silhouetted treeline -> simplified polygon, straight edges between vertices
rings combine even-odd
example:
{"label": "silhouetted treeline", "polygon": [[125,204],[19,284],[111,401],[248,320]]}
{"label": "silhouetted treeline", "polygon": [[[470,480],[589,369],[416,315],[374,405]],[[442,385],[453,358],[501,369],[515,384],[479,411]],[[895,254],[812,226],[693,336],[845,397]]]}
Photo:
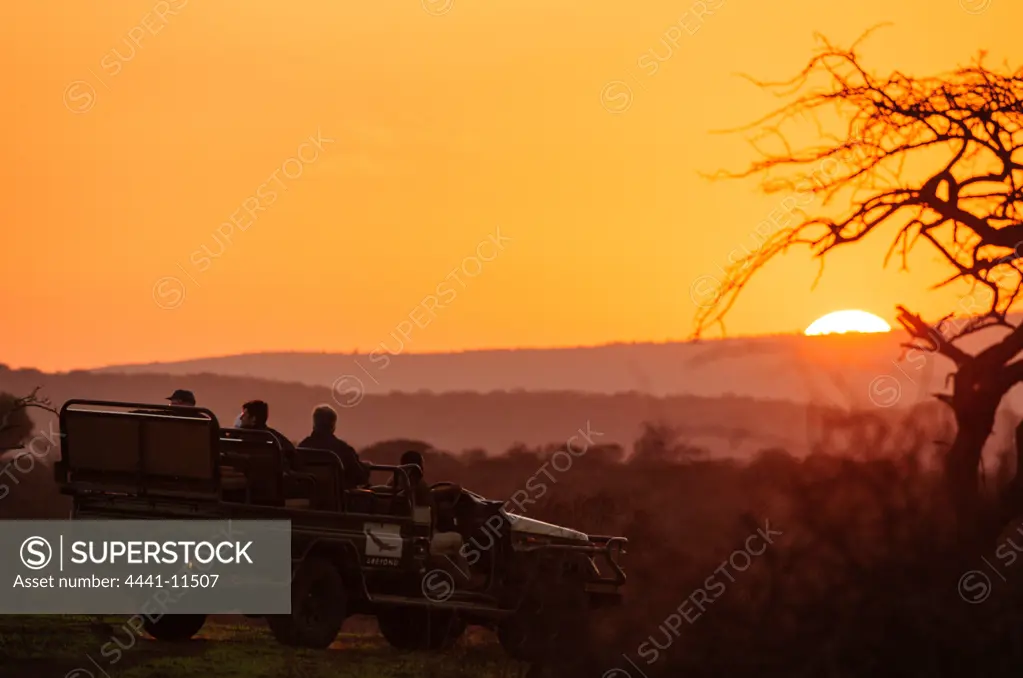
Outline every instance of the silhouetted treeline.
{"label": "silhouetted treeline", "polygon": [[[581,427],[589,426],[599,444],[621,444],[627,451],[644,432],[645,422],[658,422],[689,447],[705,449],[709,457],[748,459],[763,448],[776,447],[801,457],[817,448],[860,444],[841,439],[827,440],[826,427],[844,419],[843,409],[830,407],[826,400],[809,407],[798,403],[738,397],[708,398],[689,396],[656,397],[637,393],[600,395],[571,392],[403,393],[366,397],[349,408],[340,407],[338,401],[351,405],[353,395],[347,391],[335,394],[330,389],[259,379],[206,374],[188,376],[91,374],[86,372],[48,374],[33,370],[9,370],[0,365],[0,391],[24,395],[38,386],[57,405],[71,398],[161,402],[178,387],[194,390],[200,405],[211,409],[226,426],[233,422],[243,402],[258,398],[270,404],[270,425],[297,441],[309,434],[312,408],[324,402],[333,404],[339,412],[338,434],[358,449],[382,440],[405,437],[428,441],[435,447],[457,453],[474,447],[497,454],[518,444],[537,446],[566,441]],[[940,429],[949,418],[947,408],[928,398],[925,403],[907,389],[904,403],[888,408],[869,408],[869,416],[898,436],[908,418],[926,418],[938,439],[952,436]],[[1016,421],[1004,417],[996,423],[995,438],[1011,438]]]}

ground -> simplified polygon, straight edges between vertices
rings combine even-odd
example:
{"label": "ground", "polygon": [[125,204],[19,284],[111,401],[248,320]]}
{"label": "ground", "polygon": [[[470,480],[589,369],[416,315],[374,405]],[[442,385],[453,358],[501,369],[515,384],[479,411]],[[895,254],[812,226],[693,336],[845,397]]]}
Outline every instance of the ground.
{"label": "ground", "polygon": [[182,644],[162,643],[131,633],[124,617],[50,616],[4,616],[0,618],[0,676],[15,678],[205,678],[214,674],[219,678],[434,678],[522,678],[527,673],[526,666],[507,660],[498,646],[483,633],[468,633],[454,650],[444,654],[396,652],[365,623],[351,619],[328,651],[293,650],[277,643],[263,624],[230,618],[209,621],[197,638]]}

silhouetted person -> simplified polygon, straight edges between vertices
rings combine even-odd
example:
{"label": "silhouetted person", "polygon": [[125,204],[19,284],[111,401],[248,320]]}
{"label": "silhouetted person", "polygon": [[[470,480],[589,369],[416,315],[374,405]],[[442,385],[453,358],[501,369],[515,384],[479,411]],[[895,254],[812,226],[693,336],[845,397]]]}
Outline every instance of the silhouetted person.
{"label": "silhouetted person", "polygon": [[196,407],[196,400],[193,392],[189,390],[177,389],[167,398],[172,406],[183,406]]}
{"label": "silhouetted person", "polygon": [[337,420],[337,412],[329,405],[323,404],[316,407],[312,413],[313,425],[311,434],[299,443],[299,447],[330,450],[338,456],[344,466],[344,481],[346,490],[365,485],[369,479],[369,471],[362,463],[355,449],[335,435]]}
{"label": "silhouetted person", "polygon": [[[177,389],[167,399],[171,407],[196,407],[196,401],[193,391],[182,389]],[[185,410],[174,412],[174,416],[202,419],[206,419],[206,415],[192,412]],[[164,410],[132,410],[131,413],[140,413],[164,415],[172,414]]]}
{"label": "silhouetted person", "polygon": [[[172,407],[196,407],[196,399],[193,391],[182,389],[177,389],[167,399]],[[176,412],[176,416],[185,417],[190,417],[200,419],[206,419],[205,415],[198,413],[194,413],[183,409],[182,411]]]}
{"label": "silhouetted person", "polygon": [[[425,482],[424,461],[422,454],[414,450],[408,450],[402,454],[399,462],[400,466],[413,465],[418,466],[419,470],[411,469],[406,469],[408,480],[411,485],[412,495],[417,506],[433,506],[433,499],[429,485]],[[408,489],[405,483],[404,476],[399,476],[399,490]],[[388,481],[388,486],[394,487],[395,479],[393,478]]]}
{"label": "silhouetted person", "polygon": [[295,456],[295,446],[285,435],[267,425],[269,410],[268,404],[260,400],[253,400],[243,404],[243,408],[239,421],[239,428],[267,431],[277,439],[287,458],[290,462],[294,462]]}

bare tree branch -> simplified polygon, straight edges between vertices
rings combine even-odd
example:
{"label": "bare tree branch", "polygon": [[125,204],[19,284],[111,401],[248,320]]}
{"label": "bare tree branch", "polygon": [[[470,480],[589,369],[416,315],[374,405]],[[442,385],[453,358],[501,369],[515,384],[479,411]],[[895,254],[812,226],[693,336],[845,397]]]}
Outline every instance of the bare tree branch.
{"label": "bare tree branch", "polygon": [[912,313],[902,306],[897,306],[898,313],[897,320],[914,339],[921,341],[925,345],[909,345],[913,348],[919,348],[931,352],[937,352],[950,358],[958,367],[971,360],[970,356],[947,340],[942,334],[940,330],[933,327],[922,320],[920,316]]}
{"label": "bare tree branch", "polygon": [[[912,248],[924,243],[939,254],[952,270],[936,287],[964,280],[980,285],[990,295],[979,322],[962,324],[965,333],[1005,321],[1005,315],[1020,293],[1023,277],[1019,264],[1023,250],[1023,70],[987,69],[983,53],[970,65],[939,76],[917,78],[895,71],[882,78],[862,68],[855,49],[877,26],[848,49],[840,49],[818,35],[821,47],[795,78],[782,82],[750,81],[790,101],[738,131],[757,131],[758,137],[751,142],[762,157],[740,172],[717,172],[711,179],[759,177],[764,193],[788,195],[781,203],[798,222],[770,234],[756,251],[727,268],[714,304],[698,309],[694,338],[722,322],[744,288],[763,266],[792,247],[805,246],[821,261],[836,248],[861,241],[882,226],[895,228],[884,264],[897,255],[904,270]],[[780,127],[783,123],[812,118],[826,143],[792,151]],[[829,114],[848,123],[841,135],[824,134],[820,118]],[[786,151],[777,155],[761,151],[759,141],[780,138]],[[815,201],[820,206],[815,215],[805,211]],[[1004,348],[1023,350],[1023,339]],[[850,207],[834,210],[825,208],[844,204]],[[959,337],[945,335],[948,344]],[[823,79],[824,87],[810,87]]]}
{"label": "bare tree branch", "polygon": [[[15,414],[29,408],[39,408],[55,414],[59,414],[48,397],[39,397],[38,393],[42,388],[37,386],[26,396],[15,398],[0,418],[0,434],[15,429],[18,425],[12,422]],[[0,452],[11,450],[23,449],[23,445],[0,446]]]}
{"label": "bare tree branch", "polygon": [[[742,172],[719,172],[711,179],[759,177],[763,193],[785,195],[781,203],[791,221],[765,237],[757,249],[727,268],[713,301],[696,312],[694,338],[722,323],[743,290],[765,265],[791,248],[806,246],[823,269],[827,254],[886,229],[891,240],[882,265],[897,257],[903,270],[907,270],[910,253],[922,246],[946,265],[949,272],[933,288],[966,282],[972,303],[932,324],[900,306],[897,319],[913,340],[908,346],[947,356],[955,365],[951,393],[935,396],[953,409],[957,434],[944,453],[944,476],[951,501],[962,521],[967,539],[982,513],[978,492],[981,451],[993,428],[998,407],[1011,387],[1023,381],[1023,325],[1015,326],[1006,318],[1023,290],[1023,69],[987,68],[982,52],[971,64],[938,76],[918,77],[894,71],[883,77],[865,70],[855,50],[869,32],[849,49],[838,48],[819,35],[821,47],[794,79],[779,83],[754,82],[789,102],[741,130],[758,132],[751,143],[760,157]],[[810,116],[817,124],[819,142],[793,151],[781,126]],[[965,336],[994,327],[1009,330],[974,356],[956,345]],[[829,116],[845,123],[840,134],[829,134],[820,120]],[[766,152],[760,147],[767,140],[781,139],[782,153]]]}

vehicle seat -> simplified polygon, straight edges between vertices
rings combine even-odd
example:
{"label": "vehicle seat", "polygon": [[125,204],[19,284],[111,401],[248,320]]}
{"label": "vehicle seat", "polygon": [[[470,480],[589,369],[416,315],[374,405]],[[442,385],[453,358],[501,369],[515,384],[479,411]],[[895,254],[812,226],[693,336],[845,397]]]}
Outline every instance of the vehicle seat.
{"label": "vehicle seat", "polygon": [[386,491],[377,491],[373,489],[355,489],[346,491],[346,502],[347,510],[351,512],[379,515],[410,516],[412,512],[412,506],[410,500],[400,494],[394,494],[393,488],[385,487]]}
{"label": "vehicle seat", "polygon": [[372,514],[374,511],[375,502],[373,492],[367,489],[350,489],[345,492],[345,506],[346,510],[353,513]]}
{"label": "vehicle seat", "polygon": [[336,454],[328,450],[324,450],[305,448],[297,448],[297,456],[301,462],[306,473],[315,479],[314,493],[310,498],[310,507],[318,510],[337,511],[341,508],[341,491],[343,487],[344,469],[343,464]]}
{"label": "vehicle seat", "polygon": [[221,483],[222,489],[232,491],[245,490],[248,486],[247,478],[243,472],[235,468],[227,466],[221,466],[220,470],[221,474]]}

